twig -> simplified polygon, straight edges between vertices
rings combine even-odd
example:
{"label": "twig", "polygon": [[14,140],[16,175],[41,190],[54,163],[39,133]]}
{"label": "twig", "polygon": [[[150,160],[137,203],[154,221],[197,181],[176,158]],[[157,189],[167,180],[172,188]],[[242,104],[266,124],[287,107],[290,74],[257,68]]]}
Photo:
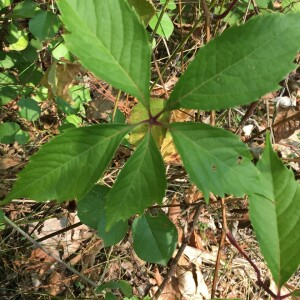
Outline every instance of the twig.
{"label": "twig", "polygon": [[[207,5],[206,0],[201,0],[205,17],[206,38],[205,42],[207,43],[210,41],[211,37],[210,24],[211,26],[211,14],[209,10]],[[216,113],[215,110],[212,110],[210,113],[210,125],[215,126]]]}
{"label": "twig", "polygon": [[271,128],[273,129],[282,124],[291,120],[299,118],[300,114],[300,112],[296,113],[296,114],[282,120],[274,124],[273,125],[266,128],[255,135],[252,136],[245,141],[247,143],[251,141],[257,137],[264,133]]}
{"label": "twig", "polygon": [[219,244],[218,252],[216,261],[215,265],[215,269],[212,286],[211,295],[212,300],[215,296],[216,289],[218,277],[219,270],[220,268],[221,252],[223,248],[226,237],[227,227],[226,211],[225,200],[224,198],[221,198],[222,216],[222,231],[221,238]]}
{"label": "twig", "polygon": [[205,17],[206,34],[206,43],[208,43],[209,42],[211,37],[210,28],[211,18],[211,14],[209,10],[207,5],[206,0],[201,0],[201,2],[202,4]]}
{"label": "twig", "polygon": [[216,15],[212,14],[213,20],[219,20],[225,18],[232,9],[233,8],[237,1],[238,0],[233,0],[232,2],[226,11],[219,15]]}
{"label": "twig", "polygon": [[4,215],[4,219],[6,223],[7,223],[23,236],[28,240],[35,246],[43,251],[48,255],[57,261],[57,262],[61,264],[67,269],[78,276],[80,278],[85,281],[93,287],[95,288],[99,285],[89,279],[72,267],[66,263],[58,257],[50,252],[39,243],[36,241],[25,232],[12,221],[8,218],[5,216]]}
{"label": "twig", "polygon": [[46,240],[53,237],[66,232],[82,225],[82,222],[78,222],[74,224],[57,231],[54,232],[50,234],[36,240],[37,243],[38,241],[38,243]]}
{"label": "twig", "polygon": [[[236,241],[230,231],[227,231],[226,235],[231,244],[236,248],[243,257],[247,260],[254,270],[256,272],[257,278],[256,284],[260,287],[264,289],[269,295],[275,299],[278,299],[278,297],[273,291],[271,291],[269,287],[262,281],[261,276],[260,270],[258,268],[250,258],[242,249]],[[279,299],[282,299],[281,296]]]}
{"label": "twig", "polygon": [[[182,5],[181,0],[178,0],[179,14],[180,30],[180,36],[181,41],[183,40],[183,36],[182,19]],[[180,52],[181,58],[181,71],[183,74],[184,70],[184,62],[183,49],[181,49],[181,54]]]}
{"label": "twig", "polygon": [[152,54],[153,60],[155,67],[157,73],[162,86],[164,91],[167,98],[169,98],[169,94],[166,88],[165,84],[163,80],[162,75],[160,71],[159,67],[157,63],[157,61],[155,57],[154,52]]}
{"label": "twig", "polygon": [[166,0],[166,2],[165,2],[161,12],[158,18],[155,28],[154,28],[152,33],[151,36],[151,42],[152,42],[159,26],[160,26],[161,21],[165,12],[170,1],[171,0]]}
{"label": "twig", "polygon": [[201,210],[202,205],[199,205],[193,217],[193,222],[177,253],[174,259],[171,261],[169,269],[161,284],[156,292],[154,296],[154,299],[158,299],[161,294],[163,291],[166,285],[172,276],[175,270],[177,264],[184,251],[190,240],[191,235],[193,231],[197,224]]}
{"label": "twig", "polygon": [[257,108],[259,101],[257,101],[252,103],[251,103],[246,112],[242,118],[235,132],[235,134],[237,134],[242,126],[250,117],[253,113],[256,108]]}
{"label": "twig", "polygon": [[256,0],[251,0],[251,2],[252,4],[256,15],[259,15],[260,12],[258,7],[255,1]]}

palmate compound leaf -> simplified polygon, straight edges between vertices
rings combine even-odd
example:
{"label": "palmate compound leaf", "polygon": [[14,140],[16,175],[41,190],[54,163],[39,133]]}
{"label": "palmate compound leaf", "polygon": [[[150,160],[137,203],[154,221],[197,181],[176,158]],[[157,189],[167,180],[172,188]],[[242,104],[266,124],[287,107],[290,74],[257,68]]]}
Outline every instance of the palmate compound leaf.
{"label": "palmate compound leaf", "polygon": [[178,236],[177,230],[174,224],[169,220],[167,216],[160,212],[158,215],[154,217],[148,214],[135,219],[132,225],[133,237],[133,243],[134,249],[137,255],[142,259],[149,262],[163,264],[161,265],[166,265],[171,257],[176,247]]}
{"label": "palmate compound leaf", "polygon": [[106,124],[87,127],[71,129],[59,135],[41,148],[38,153],[31,157],[29,164],[20,172],[19,177],[12,190],[6,198],[1,204],[8,202],[13,199],[19,197],[27,197],[39,201],[53,200],[62,201],[73,199],[75,198],[80,199],[91,189],[93,185],[101,176],[107,167],[124,136],[135,127],[128,125]]}
{"label": "palmate compound leaf", "polygon": [[64,35],[67,48],[78,57],[83,65],[97,76],[113,85],[113,86],[126,92],[136,97],[148,108],[150,95],[149,91],[151,47],[148,38],[146,30],[137,15],[125,0],[91,0],[87,1],[77,0],[60,0],[57,2],[62,18],[62,20],[69,32]]}
{"label": "palmate compound leaf", "polygon": [[226,108],[249,103],[255,100],[270,91],[278,88],[278,82],[292,70],[296,67],[292,62],[297,52],[300,48],[299,44],[300,36],[300,13],[296,14],[280,15],[276,14],[264,17],[254,17],[242,26],[230,28],[221,35],[203,47],[176,85],[167,104],[168,109],[187,108],[209,110]]}
{"label": "palmate compound leaf", "polygon": [[161,203],[165,194],[167,184],[166,179],[164,162],[152,136],[150,128],[147,133],[136,149],[132,156],[128,160],[118,176],[115,184],[107,196],[106,203],[107,226],[109,227],[116,222],[120,220],[126,220],[135,213],[142,214],[146,208],[155,203]]}
{"label": "palmate compound leaf", "polygon": [[169,128],[176,147],[182,159],[185,168],[191,179],[204,194],[205,198],[208,199],[210,191],[223,197],[225,193],[241,196],[257,189],[256,184],[258,183],[257,178],[258,174],[254,166],[251,162],[252,157],[247,148],[235,135],[227,131],[204,124],[185,122],[187,123],[172,123]]}
{"label": "palmate compound leaf", "polygon": [[299,249],[300,247],[300,220],[299,216],[300,208],[300,185],[296,182],[292,171],[286,168],[273,150],[268,136],[265,149],[261,159],[256,166],[260,172],[260,184],[264,189],[263,193],[259,193],[250,195],[250,218],[256,234],[262,253],[273,276],[275,282],[278,287],[281,287],[297,269],[300,263]]}

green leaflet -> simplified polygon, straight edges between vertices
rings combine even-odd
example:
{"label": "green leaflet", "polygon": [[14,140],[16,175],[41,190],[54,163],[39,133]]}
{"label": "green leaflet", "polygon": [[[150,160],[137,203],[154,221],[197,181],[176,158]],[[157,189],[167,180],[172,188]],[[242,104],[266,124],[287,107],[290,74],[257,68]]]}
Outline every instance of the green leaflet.
{"label": "green leaflet", "polygon": [[77,205],[78,212],[78,216],[83,223],[98,231],[98,235],[103,239],[104,245],[106,247],[111,246],[117,243],[124,238],[128,230],[128,222],[118,222],[112,226],[112,228],[108,231],[105,230],[106,226],[105,205],[106,201],[105,198],[110,189],[109,187],[99,185],[95,185],[82,199],[80,199]]}
{"label": "green leaflet", "polygon": [[135,219],[132,225],[133,239],[133,246],[136,253],[140,258],[146,261],[159,264],[166,265],[171,257],[176,247],[178,237],[177,230],[174,224],[169,220],[167,216],[160,212],[155,218],[150,215],[144,215],[139,218]]}
{"label": "green leaflet", "polygon": [[299,251],[300,243],[300,220],[299,216],[300,208],[300,185],[296,182],[292,171],[286,168],[273,150],[268,136],[265,150],[261,159],[256,166],[260,172],[260,183],[264,188],[265,191],[263,195],[259,194],[250,195],[250,217],[263,255],[273,276],[275,282],[278,287],[282,286],[298,268],[300,261]]}
{"label": "green leaflet", "polygon": [[20,126],[17,123],[13,122],[5,122],[1,124],[0,125],[0,143],[10,144],[14,142],[15,140],[15,134],[20,130]]}
{"label": "green leaflet", "polygon": [[107,196],[106,208],[107,224],[108,227],[120,220],[126,220],[135,213],[142,214],[145,209],[154,203],[161,203],[164,196],[167,184],[166,181],[165,168],[163,160],[149,129],[149,131],[140,143],[133,154],[128,160],[118,176],[117,180],[112,189]]}
{"label": "green leaflet", "polygon": [[[130,284],[127,281],[121,280],[117,281],[110,281],[106,283],[104,283],[97,287],[96,290],[97,293],[100,293],[105,290],[110,289],[119,289],[123,292],[126,297],[130,297],[132,296],[132,288]],[[127,299],[129,298],[125,298]]]}
{"label": "green leaflet", "polygon": [[135,126],[110,124],[89,126],[88,127],[71,129],[59,135],[43,146],[38,153],[33,156],[25,169],[20,172],[19,177],[12,190],[5,200],[0,204],[3,204],[17,197],[27,197],[39,201],[54,200],[63,201],[76,198],[81,199],[91,188],[104,172],[123,138]]}
{"label": "green leaflet", "polygon": [[63,22],[70,33],[64,35],[67,48],[77,56],[83,65],[97,76],[118,88],[136,97],[147,107],[149,107],[149,99],[150,61],[151,49],[146,30],[136,14],[129,6],[126,0],[91,0],[87,1],[77,0],[61,0],[57,3],[61,13]]}
{"label": "green leaflet", "polygon": [[0,223],[3,223],[4,221],[4,214],[2,210],[0,210]]}
{"label": "green leaflet", "polygon": [[299,44],[300,36],[300,14],[283,15],[275,14],[269,16],[252,18],[244,25],[228,29],[220,36],[213,40],[201,49],[196,57],[176,85],[167,104],[169,110],[181,107],[206,110],[221,109],[249,103],[257,99],[270,90],[274,90],[279,87],[277,83],[292,70],[296,67],[292,62],[297,52],[300,48]]}
{"label": "green leaflet", "polygon": [[23,1],[19,3],[14,7],[12,15],[13,18],[30,18],[34,16],[34,12],[37,6],[37,4],[33,1]]}
{"label": "green leaflet", "polygon": [[53,38],[57,32],[59,28],[59,20],[57,16],[51,12],[42,10],[37,12],[35,16],[29,21],[29,29],[32,34],[38,39],[41,41],[43,41],[47,39]]}
{"label": "green leaflet", "polygon": [[[172,21],[167,13],[164,13],[161,20],[159,27],[157,29],[157,34],[168,39],[172,34],[174,30],[174,26],[172,22]],[[159,16],[161,12],[157,12],[151,19],[149,23],[149,26],[154,30],[158,21],[159,17]]]}
{"label": "green leaflet", "polygon": [[155,8],[151,1],[147,0],[127,0],[130,6],[134,7],[134,8],[137,12],[142,22],[143,22],[145,26],[148,26],[148,24],[150,20],[155,13]]}
{"label": "green leaflet", "polygon": [[37,102],[34,100],[30,98],[22,98],[18,101],[18,105],[21,109],[19,113],[21,117],[26,119],[30,121],[35,121],[40,117],[41,109]]}
{"label": "green leaflet", "polygon": [[251,162],[252,157],[244,144],[236,136],[229,132],[205,124],[193,123],[171,123],[169,128],[176,147],[182,159],[184,165],[191,179],[204,194],[206,199],[208,199],[210,191],[221,196],[226,193],[241,196],[248,193],[252,193],[256,189],[257,179],[257,172],[254,166]]}

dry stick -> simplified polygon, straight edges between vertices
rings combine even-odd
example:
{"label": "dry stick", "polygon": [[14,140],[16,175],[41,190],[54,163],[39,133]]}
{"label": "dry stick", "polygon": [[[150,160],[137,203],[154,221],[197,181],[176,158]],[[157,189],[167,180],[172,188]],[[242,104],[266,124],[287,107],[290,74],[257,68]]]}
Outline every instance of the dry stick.
{"label": "dry stick", "polygon": [[276,294],[272,291],[270,289],[262,280],[260,271],[258,268],[250,258],[242,249],[236,241],[230,231],[227,231],[226,235],[231,244],[236,248],[239,252],[250,264],[256,273],[257,277],[257,279],[256,284],[260,287],[264,289],[269,295],[275,299],[283,299],[279,296],[281,298],[278,298]]}
{"label": "dry stick", "polygon": [[[200,19],[196,21],[192,28],[189,32],[176,48],[169,58],[168,59],[161,73],[163,75],[168,68],[171,61],[173,61],[177,54],[182,48],[193,33],[200,23],[201,21],[201,19]],[[158,79],[157,79],[151,84],[150,91],[154,88],[158,81]]]}
{"label": "dry stick", "polygon": [[[207,5],[206,0],[201,0],[205,17],[206,36],[206,43],[208,43],[210,41],[211,37],[210,27],[211,21],[211,14],[209,10]],[[210,123],[213,127],[215,124],[216,115],[215,110],[212,110],[210,114]]]}
{"label": "dry stick", "polygon": [[171,261],[169,269],[163,281],[156,292],[154,296],[154,299],[158,299],[161,294],[163,291],[166,285],[172,276],[175,270],[175,268],[187,245],[188,244],[193,231],[197,224],[201,210],[201,205],[199,205],[193,217],[193,221],[192,225],[189,229],[189,231],[183,241],[174,259]]}
{"label": "dry stick", "polygon": [[255,14],[259,15],[260,12],[258,7],[255,1],[256,0],[251,0],[251,2],[253,6],[255,13]]}
{"label": "dry stick", "polygon": [[159,26],[160,26],[161,21],[165,12],[170,1],[171,0],[166,0],[166,2],[165,2],[161,12],[159,16],[155,27],[151,35],[151,42],[152,42]]}
{"label": "dry stick", "polygon": [[12,221],[8,218],[5,216],[4,215],[4,219],[6,223],[7,223],[18,232],[28,240],[35,246],[38,248],[39,248],[59,263],[63,265],[64,267],[70,271],[75,274],[83,280],[85,281],[93,287],[95,288],[99,285],[89,279],[72,267],[55,255],[51,253],[46,249],[39,243],[36,241],[25,232]]}
{"label": "dry stick", "polygon": [[169,94],[165,86],[165,84],[163,80],[162,75],[160,71],[159,67],[157,63],[157,61],[155,57],[154,53],[153,51],[152,55],[155,67],[157,73],[162,86],[164,91],[167,98],[169,98]]}
{"label": "dry stick", "polygon": [[223,198],[221,198],[222,218],[222,233],[221,238],[219,244],[218,252],[216,261],[215,265],[215,269],[212,286],[211,294],[211,298],[214,298],[215,296],[216,288],[218,279],[218,275],[220,267],[221,252],[226,238],[227,226],[226,212],[225,199]]}
{"label": "dry stick", "polygon": [[[179,12],[179,17],[180,27],[180,31],[181,41],[183,40],[183,36],[182,19],[182,4],[181,0],[178,0]],[[184,70],[184,62],[183,47],[181,50],[181,71],[183,74]]]}
{"label": "dry stick", "polygon": [[251,103],[246,112],[242,118],[239,124],[236,129],[235,134],[239,133],[242,126],[250,117],[253,113],[256,108],[257,108],[259,101],[258,101]]}
{"label": "dry stick", "polygon": [[57,231],[54,232],[43,237],[36,240],[37,243],[38,241],[38,243],[46,240],[50,238],[54,237],[58,235],[66,232],[82,225],[82,222],[78,222],[74,224]]}
{"label": "dry stick", "polygon": [[266,128],[255,135],[252,136],[245,141],[245,143],[247,143],[251,141],[257,137],[264,133],[268,130],[270,129],[270,127],[273,129],[282,124],[291,120],[299,118],[300,114],[300,112],[299,112],[294,115],[284,119],[274,124],[273,125]]}

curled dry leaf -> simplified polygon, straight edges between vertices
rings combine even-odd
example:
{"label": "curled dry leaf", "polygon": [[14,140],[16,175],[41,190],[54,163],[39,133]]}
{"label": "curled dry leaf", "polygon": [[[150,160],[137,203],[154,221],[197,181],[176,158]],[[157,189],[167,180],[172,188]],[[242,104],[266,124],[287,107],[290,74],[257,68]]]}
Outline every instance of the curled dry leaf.
{"label": "curled dry leaf", "polygon": [[20,159],[18,157],[9,155],[4,155],[4,156],[0,158],[0,170],[6,170],[19,164],[20,164]]}
{"label": "curled dry leaf", "polygon": [[168,215],[169,219],[173,222],[177,229],[178,233],[178,243],[181,243],[183,238],[183,230],[179,223],[180,218],[181,220],[181,215],[182,211],[180,207],[181,206],[174,206],[177,205],[180,203],[177,199],[176,195],[175,195],[172,200],[171,205],[175,205],[169,208]]}
{"label": "curled dry leaf", "polygon": [[190,246],[200,250],[204,250],[203,242],[201,237],[195,229],[192,233],[190,240],[189,246],[190,244]]}
{"label": "curled dry leaf", "polygon": [[60,285],[60,284],[62,280],[62,274],[56,271],[53,271],[50,276],[49,281],[49,288],[48,290],[50,295],[55,296],[62,292],[64,288]]}
{"label": "curled dry leaf", "polygon": [[[173,300],[184,299],[181,294],[178,288],[178,279],[173,276],[169,282],[166,285],[163,292],[157,300]],[[154,276],[155,280],[153,283],[158,285],[156,286],[151,288],[150,291],[150,296],[153,297],[158,288],[158,286],[162,283],[163,279],[157,267],[154,271]]]}
{"label": "curled dry leaf", "polygon": [[190,204],[195,202],[200,199],[203,198],[203,193],[197,189],[196,185],[192,184],[186,191],[184,195],[184,200],[186,204]]}
{"label": "curled dry leaf", "polygon": [[31,256],[30,257],[26,264],[27,265],[26,268],[27,271],[31,270],[35,270],[40,274],[42,275],[43,274],[50,269],[53,264],[55,261],[55,260],[42,250],[39,247],[31,252]]}
{"label": "curled dry leaf", "polygon": [[163,140],[161,147],[161,153],[165,163],[169,165],[182,165],[182,162],[178,153],[176,149],[171,135],[169,131],[166,134],[165,138]]}
{"label": "curled dry leaf", "polygon": [[283,108],[279,107],[277,113],[274,123],[275,124],[288,118],[294,116],[291,120],[284,122],[273,129],[274,136],[275,138],[275,142],[277,143],[281,140],[289,137],[298,129],[300,129],[300,118],[299,111],[298,111],[294,108]]}

